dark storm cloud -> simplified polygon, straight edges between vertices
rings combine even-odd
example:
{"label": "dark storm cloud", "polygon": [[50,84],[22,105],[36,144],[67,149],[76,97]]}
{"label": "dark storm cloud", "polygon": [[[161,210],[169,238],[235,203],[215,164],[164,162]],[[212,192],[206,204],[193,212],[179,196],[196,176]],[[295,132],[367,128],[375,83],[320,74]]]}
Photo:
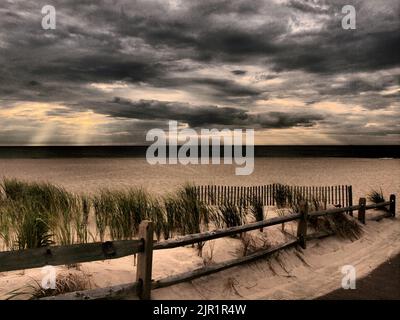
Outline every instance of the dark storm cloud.
{"label": "dark storm cloud", "polygon": [[241,85],[231,80],[215,78],[190,78],[182,77],[180,78],[171,78],[166,81],[166,80],[161,79],[161,85],[167,87],[173,87],[177,88],[188,87],[202,87],[210,90],[207,91],[213,91],[213,94],[217,94],[221,97],[242,97],[251,96],[255,97],[261,94],[260,90],[246,86]]}
{"label": "dark storm cloud", "polygon": [[[50,3],[44,0],[32,1],[1,1],[0,13],[0,110],[18,102],[29,101],[52,102],[67,108],[52,110],[49,114],[64,116],[72,112],[88,109],[111,118],[136,119],[150,123],[153,118],[162,121],[173,118],[195,127],[213,125],[264,128],[284,128],[313,126],[317,123],[324,123],[337,130],[345,130],[337,124],[344,120],[332,117],[332,123],[326,122],[328,116],[304,109],[253,111],[271,96],[283,99],[298,99],[311,106],[317,102],[330,101],[363,106],[367,111],[398,107],[398,92],[394,89],[399,83],[400,24],[399,20],[400,4],[397,0],[317,0],[313,1],[301,0],[274,1],[270,0],[189,0],[176,2],[145,0],[114,0],[50,1],[57,9],[57,29],[45,31],[41,27],[41,7]],[[134,101],[120,98],[112,100],[113,94],[91,84],[110,84],[122,82],[136,88],[153,89],[178,91],[198,100],[196,104],[147,100]],[[342,6],[351,4],[357,8],[357,30],[343,30],[341,26]],[[372,120],[372,115],[365,115],[364,122]]]}
{"label": "dark storm cloud", "polygon": [[52,61],[49,65],[39,66],[33,69],[34,74],[40,78],[50,76],[67,81],[76,81],[86,83],[95,80],[100,82],[114,80],[112,79],[130,82],[139,82],[158,77],[162,74],[162,65],[156,63],[152,64],[146,63],[142,61],[134,61],[121,55],[119,57],[105,56],[97,55],[81,57],[69,60],[67,66],[61,59]]}
{"label": "dark storm cloud", "polygon": [[[95,112],[115,118],[122,118],[146,120],[156,119],[161,120],[177,120],[186,123],[195,128],[199,127],[216,126],[218,127],[225,126],[267,128],[275,128],[308,127],[315,125],[317,122],[324,119],[323,115],[317,114],[295,112],[291,113],[277,112],[267,112],[256,114],[251,114],[242,109],[229,107],[220,107],[208,105],[195,106],[183,103],[148,100],[133,101],[117,97],[108,102],[92,101],[88,101],[79,104],[85,106],[86,109],[95,110]],[[70,113],[72,111],[63,108],[50,111],[48,115],[61,115]]]}
{"label": "dark storm cloud", "polygon": [[[331,13],[326,17],[330,17],[321,30],[308,35],[308,40],[296,38],[288,39],[286,45],[296,51],[295,56],[287,55],[287,51],[276,57],[276,68],[291,69],[303,69],[310,72],[323,73],[332,73],[367,70],[376,70],[399,66],[399,61],[397,54],[400,48],[400,23],[398,17],[400,6],[399,2],[394,0],[373,2],[365,1],[356,1],[339,0],[320,2],[329,6]],[[340,9],[346,5],[352,5],[356,8],[357,16],[356,30],[343,30],[341,26],[341,20],[343,16]],[[294,3],[302,3],[309,8],[309,1],[295,1]]]}
{"label": "dark storm cloud", "polygon": [[296,9],[303,12],[317,14],[325,14],[329,12],[329,9],[322,6],[322,2],[318,4],[318,1],[313,1],[295,0],[291,0],[288,4],[288,6]]}
{"label": "dark storm cloud", "polygon": [[345,95],[354,93],[358,94],[362,92],[372,92],[377,91],[377,92],[381,91],[385,88],[384,84],[372,82],[373,83],[360,79],[352,80],[346,82],[339,86],[327,88],[328,87],[324,86],[319,90],[319,93],[325,95],[325,94],[334,95]]}
{"label": "dark storm cloud", "polygon": [[[291,2],[288,8],[296,10],[284,10],[272,1],[258,1],[251,11],[240,11],[242,3],[245,8],[245,1],[232,1],[236,6],[228,6],[225,1],[212,1],[213,5],[209,5],[207,10],[196,11],[199,6],[190,6],[178,15],[170,14],[150,16],[145,18],[136,15],[126,16],[119,22],[117,32],[141,38],[156,46],[162,45],[183,51],[179,53],[201,61],[243,61],[251,57],[266,58],[275,65],[276,70],[285,70],[300,69],[317,73],[333,73],[358,70],[375,70],[399,65],[397,54],[399,47],[399,32],[400,28],[398,20],[399,4],[393,0],[383,3],[378,3],[374,6],[369,2],[355,0],[317,1],[313,2],[296,0]],[[289,33],[289,21],[299,22],[295,12],[301,8],[307,18],[312,19],[315,12],[325,16],[320,29],[298,34]],[[341,24],[342,15],[341,8],[349,4],[353,5],[364,14],[358,17],[356,30],[343,30]],[[251,16],[264,13],[267,8],[269,14],[261,24],[252,25]],[[234,14],[238,17],[233,21],[221,18],[225,14]],[[248,19],[248,24],[241,24],[241,19]],[[390,10],[378,10],[385,5]]]}
{"label": "dark storm cloud", "polygon": [[[323,120],[327,122],[331,121],[330,126],[324,132],[330,135],[341,135],[343,140],[345,137],[358,136],[365,139],[366,136],[373,137],[386,137],[392,138],[390,141],[397,143],[399,142],[400,127],[398,121],[400,114],[398,111],[394,113],[385,115],[378,115],[370,119],[366,122],[364,117],[352,117],[351,120],[345,115],[337,116],[335,120]],[[385,123],[385,127],[382,128],[378,123]]]}
{"label": "dark storm cloud", "polygon": [[[314,73],[333,73],[377,69],[399,66],[400,32],[398,16],[399,3],[392,0],[370,7],[374,9],[380,5],[386,5],[388,9],[365,14],[358,18],[357,30],[342,30],[341,25],[341,7],[346,4],[354,4],[361,12],[366,5],[361,1],[289,1],[287,8],[272,1],[235,1],[186,1],[181,3],[181,9],[177,11],[169,10],[164,2],[92,1],[75,2],[53,1],[60,14],[57,31],[46,32],[40,28],[40,10],[43,3],[28,4],[20,1],[3,5],[2,27],[5,46],[2,61],[6,64],[5,71],[27,79],[27,74],[54,81],[84,81],[88,82],[109,81],[153,82],[168,76],[169,66],[175,61],[184,58],[200,61],[243,62],[252,59],[264,59],[273,65],[276,71],[299,69]],[[296,14],[296,10],[318,12],[325,15],[327,19],[319,30],[297,34],[290,33],[289,22]],[[267,13],[262,23],[251,23],[254,17],[260,18]],[[24,10],[33,13],[27,18],[21,14]],[[130,51],[126,46],[132,41]],[[36,58],[43,53],[44,59]],[[157,50],[164,50],[161,55]],[[11,79],[0,79],[3,82]]]}
{"label": "dark storm cloud", "polygon": [[232,74],[240,76],[241,75],[245,75],[247,72],[244,70],[234,70],[233,69]]}
{"label": "dark storm cloud", "polygon": [[338,28],[335,24],[320,34],[311,42],[299,44],[297,39],[293,39],[286,44],[286,50],[282,50],[273,60],[276,71],[301,69],[313,73],[334,73],[364,71],[370,71],[394,67],[400,65],[397,53],[400,49],[400,27],[389,32],[379,32],[367,34],[356,30],[353,34],[347,36],[343,34],[343,30]]}
{"label": "dark storm cloud", "polygon": [[317,114],[309,114],[297,112],[292,113],[276,112],[271,112],[267,113],[264,113],[255,117],[257,123],[258,121],[262,128],[278,128],[278,129],[295,127],[299,126],[304,127],[311,127],[315,125],[319,121],[323,120],[325,118],[321,115]]}

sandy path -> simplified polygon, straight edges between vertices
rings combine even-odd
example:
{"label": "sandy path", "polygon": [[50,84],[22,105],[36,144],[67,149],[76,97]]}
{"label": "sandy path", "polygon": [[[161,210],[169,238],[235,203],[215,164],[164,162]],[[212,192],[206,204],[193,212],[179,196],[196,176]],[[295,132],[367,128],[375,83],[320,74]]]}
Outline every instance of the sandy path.
{"label": "sandy path", "polygon": [[317,298],[323,300],[351,300],[355,299],[370,300],[382,299],[389,300],[400,300],[400,254],[382,264],[372,272],[358,281],[355,290],[345,290],[341,288]]}
{"label": "sandy path", "polygon": [[341,287],[341,281],[344,276],[341,272],[341,266],[350,264],[356,268],[357,279],[363,277],[377,267],[384,261],[400,253],[400,221],[397,219],[378,222],[368,221],[363,238],[353,242],[341,240],[333,237],[321,240],[310,241],[308,248],[301,253],[303,257],[309,266],[305,265],[294,253],[295,249],[291,249],[280,256],[286,270],[283,269],[275,259],[270,262],[276,274],[269,267],[265,259],[246,266],[237,267],[220,273],[168,288],[153,291],[153,299],[285,299],[312,299]]}

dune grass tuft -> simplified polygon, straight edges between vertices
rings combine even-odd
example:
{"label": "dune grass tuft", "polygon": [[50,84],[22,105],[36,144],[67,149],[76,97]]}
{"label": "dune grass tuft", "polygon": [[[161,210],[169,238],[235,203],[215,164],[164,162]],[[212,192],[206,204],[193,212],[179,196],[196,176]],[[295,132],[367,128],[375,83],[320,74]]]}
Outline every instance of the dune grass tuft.
{"label": "dune grass tuft", "polygon": [[[14,232],[17,236],[16,244],[18,248],[29,248],[48,245],[55,242],[62,244],[71,244],[75,242],[76,231],[72,223],[75,217],[82,214],[77,197],[63,188],[44,182],[27,182],[15,179],[9,179],[5,178],[1,184],[2,192],[4,195],[3,206],[8,212],[13,227],[8,229],[9,232]],[[82,229],[80,232],[82,236]]]}
{"label": "dune grass tuft", "polygon": [[127,190],[102,190],[99,195],[93,196],[93,205],[95,214],[97,229],[99,233],[101,241],[104,241],[107,231],[112,240],[119,240],[132,239],[137,235],[140,223],[146,219],[153,220],[156,237],[159,240],[163,234],[168,234],[168,229],[166,216],[164,207],[162,203],[158,198],[151,196],[148,192],[141,188],[131,188]]}
{"label": "dune grass tuft", "polygon": [[73,221],[75,228],[78,243],[87,243],[89,234],[88,227],[88,223],[91,206],[91,202],[89,196],[85,195],[82,195],[77,199],[78,203],[78,210],[75,210],[73,217]]}
{"label": "dune grass tuft", "polygon": [[278,208],[282,208],[286,206],[287,202],[288,202],[289,190],[287,186],[282,184],[276,184],[275,187],[273,194],[273,196],[275,200],[276,205]]}
{"label": "dune grass tuft", "polygon": [[189,234],[198,233],[207,228],[211,218],[212,210],[204,203],[198,199],[196,188],[190,184],[186,184],[177,190],[176,193],[170,195],[164,198],[164,205],[166,213],[165,229],[169,230],[167,235],[171,236],[175,232],[182,234]]}
{"label": "dune grass tuft", "polygon": [[160,241],[162,236],[164,236],[164,240],[165,239],[169,237],[165,235],[165,232],[168,232],[166,227],[167,223],[166,213],[162,203],[160,199],[154,198],[152,198],[149,203],[147,218],[148,219],[154,223],[154,231],[157,241]]}
{"label": "dune grass tuft", "polygon": [[362,236],[363,232],[362,226],[354,219],[350,217],[344,213],[339,213],[337,214],[328,215],[317,217],[310,217],[309,222],[310,226],[312,226],[314,230],[337,234],[342,239],[356,240]]}
{"label": "dune grass tuft", "polygon": [[[4,209],[3,213],[9,217],[9,225],[7,230],[8,234],[5,236],[7,239],[11,250],[17,249],[21,250],[22,249],[37,248],[49,245],[53,243],[52,236],[50,228],[50,224],[47,213],[42,212],[34,205],[27,203],[21,203],[13,201],[13,202],[8,203]],[[14,241],[10,241],[10,237],[14,237]]]}
{"label": "dune grass tuft", "polygon": [[228,228],[242,225],[246,223],[246,218],[247,208],[233,204],[229,202],[226,202],[218,207],[218,214],[215,222],[219,228]]}
{"label": "dune grass tuft", "polygon": [[250,212],[252,215],[255,221],[259,222],[264,220],[264,208],[263,201],[259,198],[257,197],[253,197],[250,202]]}
{"label": "dune grass tuft", "polygon": [[376,204],[381,203],[386,201],[383,195],[382,189],[378,190],[373,190],[367,195],[367,199],[371,202]]}
{"label": "dune grass tuft", "polygon": [[35,280],[31,283],[22,288],[15,290],[11,291],[8,296],[7,300],[17,299],[19,298],[26,297],[30,300],[34,300],[52,296],[55,296],[72,292],[87,290],[92,288],[92,285],[89,276],[84,273],[69,273],[57,277],[54,289],[44,289],[39,281]]}
{"label": "dune grass tuft", "polygon": [[[190,184],[185,184],[174,193],[163,198],[164,210],[165,210],[164,219],[162,226],[165,239],[171,237],[176,233],[183,234],[181,235],[199,233],[207,229],[210,222],[213,217],[214,210],[199,199],[197,193],[196,188]],[[202,252],[205,242],[201,242],[197,243],[198,255],[202,257]]]}
{"label": "dune grass tuft", "polygon": [[168,239],[174,235],[180,228],[180,212],[179,214],[180,207],[179,200],[175,197],[172,195],[168,195],[163,198],[163,201],[166,214],[166,220],[163,229],[164,239]]}

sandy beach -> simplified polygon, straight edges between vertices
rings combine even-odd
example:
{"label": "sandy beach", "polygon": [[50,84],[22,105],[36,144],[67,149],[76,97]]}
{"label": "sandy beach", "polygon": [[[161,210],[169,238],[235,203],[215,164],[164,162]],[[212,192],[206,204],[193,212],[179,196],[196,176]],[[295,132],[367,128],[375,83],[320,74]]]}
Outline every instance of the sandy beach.
{"label": "sandy beach", "polygon": [[253,174],[246,176],[235,176],[235,165],[149,165],[144,158],[129,158],[121,159],[109,158],[87,159],[0,159],[0,177],[13,177],[30,181],[46,181],[63,186],[72,192],[85,192],[92,193],[104,188],[125,188],[135,186],[141,186],[154,193],[163,194],[170,192],[186,182],[191,182],[197,184],[246,185],[260,185],[274,183],[294,185],[322,186],[331,185],[352,185],[355,203],[360,196],[365,196],[373,189],[382,189],[384,195],[388,197],[390,193],[400,194],[400,186],[398,182],[400,176],[400,159],[333,158],[255,158],[255,166]]}

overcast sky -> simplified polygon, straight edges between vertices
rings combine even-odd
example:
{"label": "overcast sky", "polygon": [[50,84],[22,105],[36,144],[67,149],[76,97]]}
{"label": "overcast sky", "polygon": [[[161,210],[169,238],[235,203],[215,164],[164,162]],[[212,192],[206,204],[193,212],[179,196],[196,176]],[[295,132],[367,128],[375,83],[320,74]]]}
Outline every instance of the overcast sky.
{"label": "overcast sky", "polygon": [[[255,128],[256,144],[400,144],[400,0],[114,0],[44,0],[1,0],[0,8],[0,144],[144,144],[146,131],[153,128],[165,128],[169,120],[177,120],[182,127],[203,128]],[[49,3],[57,9],[57,30],[43,30],[41,8]],[[352,4],[357,10],[357,30],[342,30],[342,6]]]}

